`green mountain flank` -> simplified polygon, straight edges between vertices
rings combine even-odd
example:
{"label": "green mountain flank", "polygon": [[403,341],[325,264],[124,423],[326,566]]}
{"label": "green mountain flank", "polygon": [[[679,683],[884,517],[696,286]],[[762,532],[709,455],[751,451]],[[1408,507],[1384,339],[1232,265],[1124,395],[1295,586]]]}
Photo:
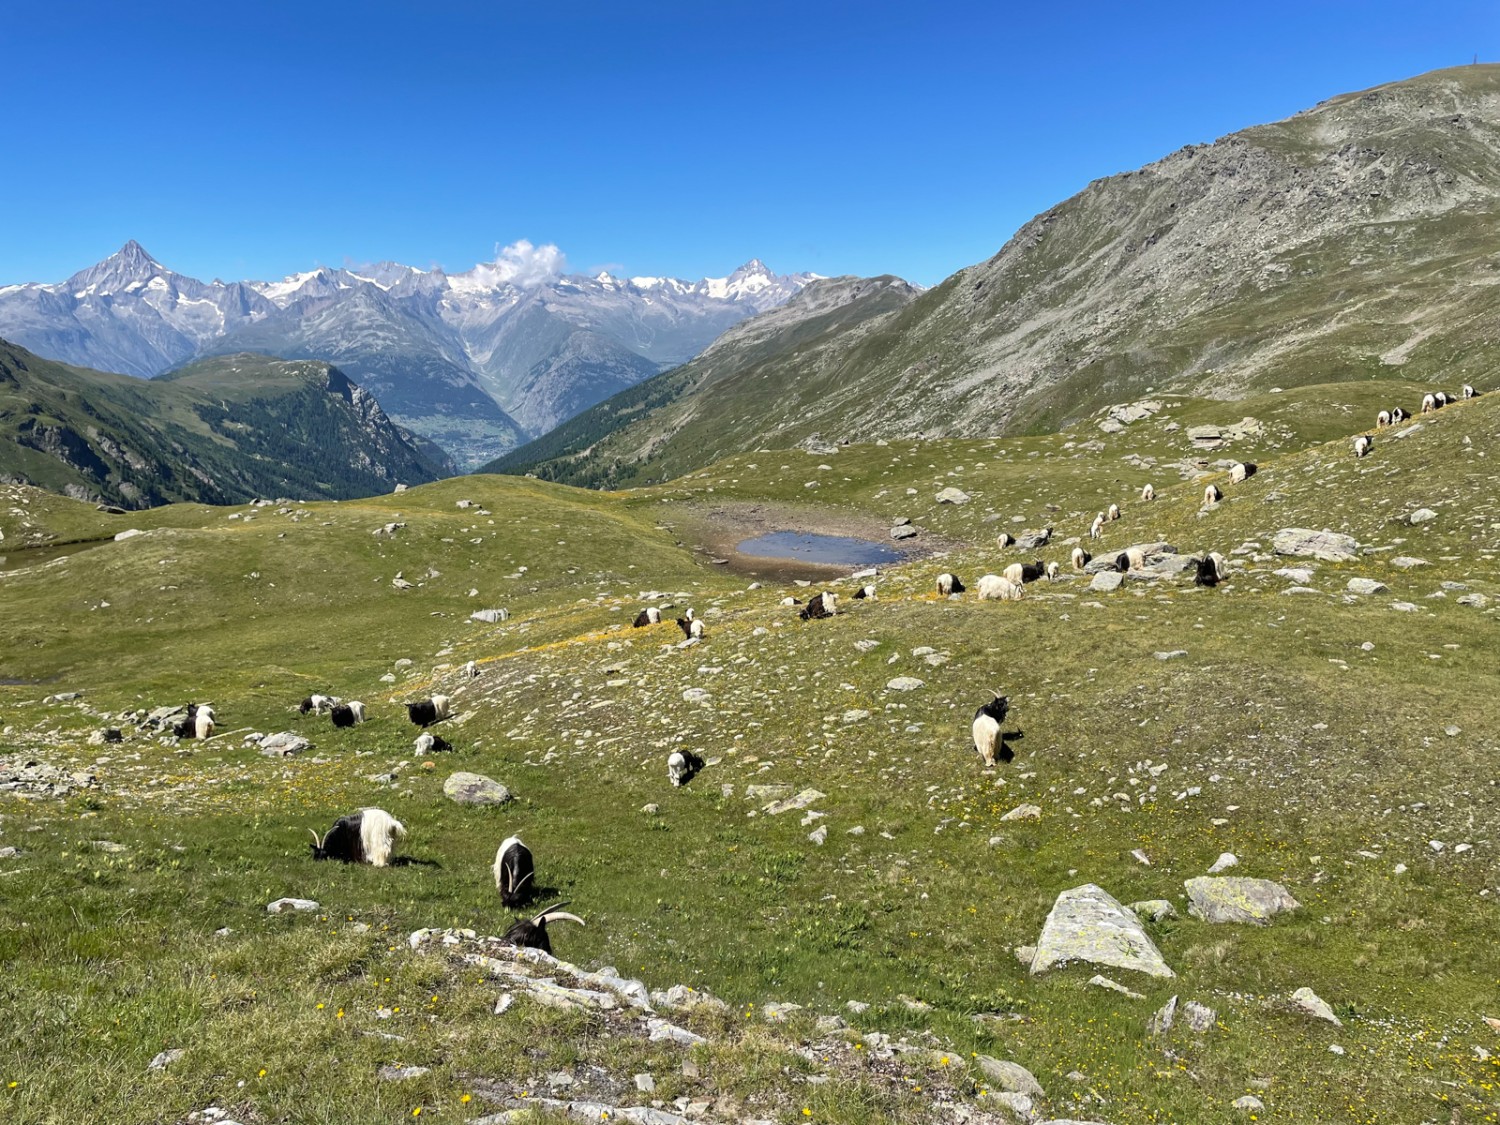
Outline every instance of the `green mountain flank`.
{"label": "green mountain flank", "polygon": [[148,381],[54,363],[0,340],[0,477],[131,509],[184,500],[223,504],[262,496],[307,499],[347,498],[433,480],[452,469],[438,450],[392,424],[371,395],[328,364],[242,355],[201,361],[161,379]]}
{"label": "green mountain flank", "polygon": [[924,435],[970,437],[1055,430],[1097,409],[1155,391],[1227,399],[1269,389],[1347,380],[1422,379],[1481,382],[1500,363],[1500,334],[1493,315],[1500,233],[1500,66],[1488,64],[1444,70],[1331,99],[1293,117],[1180,150],[1141,169],[1103,178],[1025,224],[994,257],[959,272],[920,297],[812,340],[792,339],[771,354],[756,350],[707,381],[673,372],[588,412],[566,429],[497,463],[498,468],[597,486],[672,476],[737,451],[796,445],[816,434],[826,443]]}

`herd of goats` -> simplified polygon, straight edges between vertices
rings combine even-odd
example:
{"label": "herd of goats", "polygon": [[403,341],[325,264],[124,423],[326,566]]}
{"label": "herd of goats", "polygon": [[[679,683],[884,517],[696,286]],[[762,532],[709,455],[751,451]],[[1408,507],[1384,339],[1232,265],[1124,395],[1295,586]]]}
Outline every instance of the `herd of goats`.
{"label": "herd of goats", "polygon": [[[407,835],[403,824],[381,808],[366,808],[338,819],[322,838],[313,830],[312,859],[389,866],[396,842]],[[505,908],[524,907],[534,888],[535,863],[531,851],[517,835],[502,841],[493,863],[493,877]],[[987,768],[1013,760],[1001,726],[1009,711],[1009,698],[998,693],[975,711],[971,730],[974,748]],[[975,591],[981,600],[1019,600],[1027,583],[1061,578],[1060,564],[1037,561],[1012,563],[1000,574],[987,574],[978,579]],[[562,920],[584,925],[583,919],[561,910],[564,901],[511,925],[502,938],[511,944],[552,953],[547,924]],[[451,716],[451,698],[438,694],[406,705],[410,721],[423,730],[415,744],[418,753],[453,750],[450,744],[426,729]],[[301,714],[329,715],[334,727],[349,728],[365,721],[364,704],[315,694],[304,699],[298,708]],[[188,704],[186,718],[171,727],[177,737],[206,739],[214,733],[214,710],[209,704]],[[799,617],[806,622],[838,615],[839,594],[825,590],[803,603],[795,597],[784,598],[782,605],[799,607]],[[693,751],[677,750],[668,757],[668,779],[674,787],[684,785],[705,767],[703,759]],[[1193,557],[1195,586],[1213,587],[1227,577],[1227,559],[1214,552]],[[1145,548],[1132,547],[1104,561],[1103,568],[1124,572],[1146,566]],[[1457,397],[1433,391],[1422,398],[1421,413],[1428,414],[1456,400],[1476,398],[1474,387],[1465,384]],[[689,609],[675,621],[689,645],[705,638],[705,624]],[[937,575],[936,594],[945,598],[962,594],[968,588],[954,572]],[[1119,506],[1113,503],[1093,520],[1088,537],[1102,539],[1104,525],[1121,517]],[[1074,571],[1102,569],[1087,550],[1075,545],[1070,557]],[[1236,462],[1229,469],[1229,483],[1241,483],[1257,472],[1254,463]],[[1376,429],[1400,423],[1411,415],[1398,407],[1378,414]],[[632,622],[637,629],[662,622],[660,608],[645,607]],[[1355,438],[1354,455],[1364,457],[1373,445],[1368,434]],[[1205,505],[1219,502],[1224,495],[1216,484],[1208,484],[1203,495]],[[855,599],[875,599],[876,587],[864,584],[851,595]],[[479,675],[476,661],[468,661],[461,673],[469,679]],[[1155,499],[1154,487],[1147,483],[1140,492],[1142,502]],[[1016,543],[1008,533],[1000,533],[996,542],[1002,549]]]}

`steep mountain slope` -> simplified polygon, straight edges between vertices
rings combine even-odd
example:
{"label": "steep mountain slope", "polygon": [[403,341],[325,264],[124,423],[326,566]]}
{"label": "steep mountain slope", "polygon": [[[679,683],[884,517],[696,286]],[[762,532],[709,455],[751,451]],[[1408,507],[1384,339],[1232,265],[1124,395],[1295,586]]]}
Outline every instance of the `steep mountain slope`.
{"label": "steep mountain slope", "polygon": [[388,419],[373,396],[326,363],[281,361],[250,355],[202,361],[163,380],[150,381],[61,365],[0,341],[0,475],[78,497],[138,508],[182,499],[224,504],[258,497],[349,498],[389,491],[394,484],[429,482],[452,470]]}
{"label": "steep mountain slope", "polygon": [[[1227,399],[1274,386],[1382,377],[1482,381],[1500,359],[1500,325],[1493,316],[1500,249],[1500,66],[1484,65],[1441,71],[1327,101],[1290,119],[1183,149],[1143,169],[1103,179],[1024,225],[997,255],[955,275],[911,304],[763,364],[754,397],[732,379],[702,386],[669,413],[644,413],[609,445],[627,463],[648,456],[676,471],[706,463],[727,450],[791,445],[818,431],[829,441],[921,433],[971,436],[1052,429],[1108,403],[1130,400],[1149,387]],[[630,476],[591,470],[567,479],[601,483]],[[678,422],[687,413],[701,421],[689,429]]]}
{"label": "steep mountain slope", "polygon": [[795,406],[802,396],[794,381],[783,378],[782,368],[831,340],[850,341],[865,327],[911,304],[920,291],[896,277],[843,278],[814,281],[786,304],[732,328],[692,363],[667,371],[593,407],[535,441],[487,465],[482,472],[528,473],[569,484],[617,487],[647,479],[663,479],[741,447],[737,439],[753,433],[764,417]]}
{"label": "steep mountain slope", "polygon": [[131,241],[115,255],[58,285],[29,284],[0,287],[0,335],[63,361],[151,377],[196,357],[252,352],[333,362],[377,395],[394,417],[448,449],[468,468],[543,432],[604,397],[697,354],[727,328],[790,298],[815,274],[777,276],[755,259],[724,278],[687,282],[668,278],[565,275],[560,254],[529,261],[507,251],[495,262],[453,275],[386,262],[357,269],[318,269],[275,282],[201,283],[171,272]]}

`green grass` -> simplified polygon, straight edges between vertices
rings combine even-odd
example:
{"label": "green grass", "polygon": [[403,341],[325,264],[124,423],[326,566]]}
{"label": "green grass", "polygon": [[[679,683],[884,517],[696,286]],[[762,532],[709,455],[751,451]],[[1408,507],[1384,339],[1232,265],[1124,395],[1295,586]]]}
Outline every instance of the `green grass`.
{"label": "green grass", "polygon": [[[1253,1091],[1275,1121],[1495,1121],[1496,990],[1494,737],[1500,708],[1492,610],[1459,605],[1444,581],[1500,595],[1500,506],[1492,482],[1500,398],[1455,406],[1356,462],[1346,440],[1388,398],[1385,388],[1338,387],[1224,405],[1186,401],[1087,450],[1094,433],[741,455],[653,491],[600,495],[508,478],[465,478],[362,502],[307,505],[309,515],[180,506],[127,517],[152,534],[92,547],[41,571],[0,576],[0,676],[46,682],[0,689],[7,755],[98,769],[103,789],[60,800],[0,800],[0,903],[0,1088],[10,1120],[175,1122],[212,1103],[248,1122],[475,1118],[557,1070],[617,1077],[654,1073],[660,1097],[722,1098],[748,1116],[833,1122],[926,1120],[936,1091],[984,1108],[976,1052],[1026,1064],[1046,1088],[1048,1115],[1122,1122],[1232,1120],[1231,1101]],[[601,1017],[493,1007],[498,984],[404,938],[419,926],[501,931],[508,922],[487,872],[496,843],[515,831],[537,852],[540,880],[590,922],[554,933],[558,954],[583,966],[613,965],[657,988],[687,982],[734,1005],[686,1021],[715,1042],[691,1052],[702,1077],[682,1075],[683,1049],[647,1043]],[[705,510],[732,499],[883,522],[908,514],[952,549],[881,575],[879,599],[813,624],[690,551]],[[1171,920],[1150,927],[1177,980],[1118,979],[1148,996],[1137,1002],[1087,986],[1088,966],[1030,979],[1010,949],[1033,942],[1058,891],[1095,881],[1124,902],[1180,894],[1224,850],[1237,854],[1240,874],[1281,880],[1304,905],[1265,929]],[[1076,581],[1031,588],[1020,604],[936,601],[929,589],[939,568],[973,578],[1016,557],[990,548],[996,529],[1052,524],[1055,559],[1111,499],[1126,509],[1104,547],[1164,538],[1186,551],[1247,547],[1232,583],[1212,592],[1166,582],[1093,597]],[[223,731],[308,729],[317,747],[297,760],[269,762],[228,732],[208,743],[86,745],[116,711],[211,697]],[[376,803],[412,828],[405,853],[434,865],[380,870],[311,864],[306,829]],[[1202,484],[1164,468],[1185,456],[1186,426],[1251,414],[1268,423],[1263,443],[1221,453],[1260,460],[1261,472],[1200,513]],[[1285,525],[1342,528],[1378,551],[1349,564],[1314,563],[1317,594],[1287,595],[1269,539]],[[40,536],[83,540],[118,525],[89,507],[11,488],[0,514],[8,544],[21,506]],[[992,685],[1012,695],[1015,762],[987,774],[969,746],[968,716]],[[455,692],[459,720],[441,731],[458,749],[424,769],[398,703],[439,687]],[[678,651],[676,628],[629,629],[642,590],[696,606],[710,629],[704,645]],[[1144,1021],[1174,993],[1217,1009],[1216,1028],[1151,1040]],[[503,809],[464,809],[440,794],[454,768],[500,778],[518,797]],[[365,700],[372,722],[344,733],[290,709],[317,688]],[[752,784],[821,789],[823,819],[765,815],[745,791]],[[1304,984],[1335,1005],[1341,1030],[1286,1012],[1284,997]],[[684,744],[713,763],[684,790],[666,784],[664,757]],[[268,917],[264,904],[286,894],[316,899],[318,916]],[[906,1036],[919,1051],[880,1061],[859,1034]],[[779,1026],[759,1015],[769,1000],[805,1004],[807,1016]],[[408,1083],[374,1080],[387,1062],[432,1067]],[[1353,575],[1380,577],[1391,594],[1346,599]],[[501,626],[470,623],[472,608],[509,607]],[[1039,822],[999,819],[1023,801],[1042,806]],[[931,500],[949,483],[974,497],[960,508]],[[187,1053],[163,1073],[145,1065],[169,1046]],[[814,1027],[827,1014],[847,1017],[852,1038]],[[909,695],[884,688],[898,674],[927,681]],[[1415,528],[1400,518],[1423,504],[1439,518]],[[483,662],[472,684],[438,667]],[[1411,571],[1391,566],[1395,553],[1429,560]],[[1148,478],[1160,499],[1133,500]],[[369,532],[405,520],[393,540]],[[396,571],[423,586],[395,591]]]}

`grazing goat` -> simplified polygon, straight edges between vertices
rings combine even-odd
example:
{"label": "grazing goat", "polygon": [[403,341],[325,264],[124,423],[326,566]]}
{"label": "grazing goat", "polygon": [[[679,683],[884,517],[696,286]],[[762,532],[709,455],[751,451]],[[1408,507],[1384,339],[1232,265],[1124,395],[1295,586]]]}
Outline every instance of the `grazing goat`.
{"label": "grazing goat", "polygon": [[1221,581],[1227,578],[1227,561],[1217,552],[1194,558],[1195,568],[1194,586],[1214,587]]}
{"label": "grazing goat", "polygon": [[510,927],[502,937],[503,942],[519,947],[538,949],[549,954],[553,953],[546,927],[549,922],[566,920],[585,926],[584,921],[575,915],[559,910],[568,902],[560,902],[527,920],[519,920]]}
{"label": "grazing goat", "polygon": [[1420,412],[1423,414],[1434,412],[1438,407],[1438,400],[1434,394],[1428,393],[1421,400]]}
{"label": "grazing goat", "polygon": [[799,598],[790,596],[782,598],[781,605],[789,607],[802,604]]}
{"label": "grazing goat", "polygon": [[944,597],[963,593],[966,588],[962,581],[954,574],[946,572],[937,576],[936,582],[937,594]]}
{"label": "grazing goat", "polygon": [[1449,396],[1444,391],[1439,391],[1434,393],[1433,397],[1438,408],[1442,408],[1449,404],[1451,400]]}
{"label": "grazing goat", "polygon": [[503,841],[497,850],[492,868],[496,887],[500,892],[502,904],[509,908],[522,906],[533,890],[534,862],[532,853],[518,836],[510,836]]}
{"label": "grazing goat", "polygon": [[1012,545],[1015,541],[1014,537],[1007,532],[1000,532],[996,538],[996,544],[998,548],[1003,549]]}
{"label": "grazing goat", "polygon": [[1020,601],[1023,595],[1022,587],[1006,578],[996,574],[986,574],[980,578],[977,584],[977,593],[980,600],[1005,600]]}
{"label": "grazing goat", "polygon": [[669,756],[667,762],[668,777],[673,787],[679,787],[685,784],[703,769],[705,763],[699,755],[692,751],[674,751]]}
{"label": "grazing goat", "polygon": [[1391,414],[1391,418],[1392,424],[1398,424],[1410,417],[1409,413],[1399,406],[1392,409]]}
{"label": "grazing goat", "polygon": [[1141,489],[1140,497],[1142,501],[1153,501],[1155,496],[1153,484],[1148,483]]}
{"label": "grazing goat", "polygon": [[1119,519],[1122,514],[1118,505],[1112,503],[1109,507],[1106,514],[1106,519],[1111,522]]}
{"label": "grazing goat", "polygon": [[869,599],[870,600],[875,600],[877,595],[876,588],[873,584],[868,584],[860,587],[853,595],[853,598],[857,600]]}
{"label": "grazing goat", "polygon": [[330,715],[333,726],[337,728],[348,728],[365,721],[365,714],[364,705],[359,701],[351,701],[347,704],[337,704],[330,710]]}
{"label": "grazing goat", "polygon": [[471,660],[465,664],[463,671],[465,676],[471,679],[476,678],[480,675],[477,661]]}
{"label": "grazing goat", "polygon": [[194,736],[200,740],[210,738],[215,729],[214,712],[210,705],[204,704],[198,706],[194,719]]}
{"label": "grazing goat", "polygon": [[1468,384],[1463,384],[1460,394],[1461,398],[1466,400],[1476,397],[1478,393],[1472,385]]}
{"label": "grazing goat", "polygon": [[418,736],[414,743],[415,753],[424,754],[442,752],[453,752],[453,746],[444,739],[429,732],[425,732]]}
{"label": "grazing goat", "polygon": [[193,738],[196,734],[196,718],[200,705],[189,703],[186,709],[186,718],[174,724],[171,729],[177,738]]}
{"label": "grazing goat", "polygon": [[676,623],[683,632],[686,639],[692,640],[704,638],[705,633],[705,626],[701,620],[688,616],[676,618]]}
{"label": "grazing goat", "polygon": [[1102,537],[1102,529],[1105,522],[1105,517],[1103,512],[1097,514],[1090,527],[1089,534],[1090,538],[1097,539]]}
{"label": "grazing goat", "polygon": [[647,607],[640,612],[634,620],[633,627],[638,628],[661,623],[661,611],[656,607]]}
{"label": "grazing goat", "polygon": [[834,616],[837,612],[837,594],[825,591],[811,598],[798,615],[802,620],[822,619]]}
{"label": "grazing goat", "polygon": [[1115,557],[1114,564],[1114,569],[1118,572],[1122,573],[1127,572],[1130,568],[1130,558],[1128,552],[1122,552]]}
{"label": "grazing goat", "polygon": [[1038,559],[1031,563],[1014,563],[1005,568],[1003,575],[1007,580],[1017,585],[1022,585],[1039,580],[1046,572],[1044,564]]}
{"label": "grazing goat", "polygon": [[1072,566],[1074,570],[1082,571],[1091,559],[1091,554],[1080,546],[1074,548],[1072,552],[1071,559]]}
{"label": "grazing goat", "polygon": [[1382,428],[1390,425],[1392,420],[1391,412],[1382,409],[1377,415],[1376,424],[1376,428]]}
{"label": "grazing goat", "polygon": [[303,700],[299,706],[299,713],[304,716],[310,713],[320,716],[330,709],[340,701],[336,698],[318,694],[313,694]]}
{"label": "grazing goat", "polygon": [[1045,574],[1048,580],[1054,581],[1059,579],[1061,575],[1061,570],[1060,565],[1055,561],[1049,561],[1045,567]]}
{"label": "grazing goat", "polygon": [[434,695],[430,699],[406,704],[409,719],[413,724],[424,728],[450,717],[450,698],[445,695]]}
{"label": "grazing goat", "polygon": [[1236,484],[1242,483],[1257,472],[1258,466],[1253,463],[1235,463],[1230,470],[1230,482]]}
{"label": "grazing goat", "polygon": [[310,830],[314,838],[311,857],[315,860],[335,859],[347,863],[366,863],[378,867],[387,866],[391,857],[395,840],[406,837],[406,828],[386,811],[376,808],[365,808],[354,814],[340,818],[321,840],[315,831]]}
{"label": "grazing goat", "polygon": [[1001,725],[1008,711],[1008,698],[994,692],[994,699],[976,710],[972,726],[972,737],[975,748],[987,768],[995,765],[997,756],[1004,761],[1010,761],[1013,755],[1005,746],[1003,732]]}
{"label": "grazing goat", "polygon": [[1142,570],[1145,565],[1145,552],[1143,548],[1138,546],[1134,546],[1126,549],[1125,555],[1128,564],[1127,569]]}
{"label": "grazing goat", "polygon": [[1222,492],[1215,484],[1210,484],[1205,487],[1203,501],[1205,505],[1209,505],[1219,502],[1222,498]]}
{"label": "grazing goat", "polygon": [[1373,445],[1372,440],[1368,435],[1360,435],[1354,440],[1353,447],[1354,453],[1357,458],[1361,458],[1367,455],[1370,451]]}

